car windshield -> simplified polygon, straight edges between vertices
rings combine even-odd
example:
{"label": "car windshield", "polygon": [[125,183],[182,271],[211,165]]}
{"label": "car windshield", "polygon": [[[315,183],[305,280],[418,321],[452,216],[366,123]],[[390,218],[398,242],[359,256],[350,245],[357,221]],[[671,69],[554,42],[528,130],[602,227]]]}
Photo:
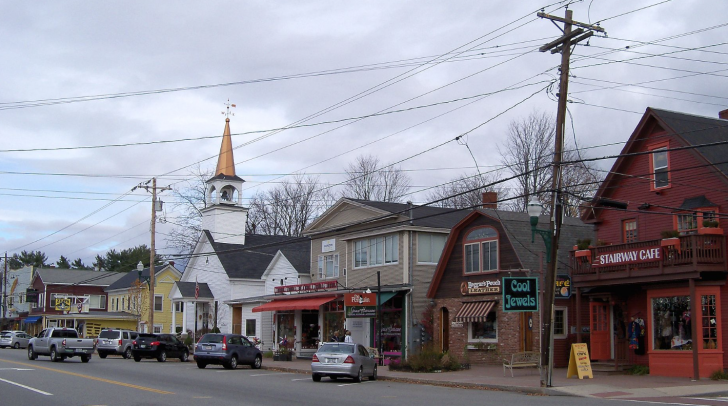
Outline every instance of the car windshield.
{"label": "car windshield", "polygon": [[203,336],[199,342],[202,343],[222,343],[223,339],[224,336],[220,334],[207,334]]}
{"label": "car windshield", "polygon": [[121,336],[119,331],[115,331],[105,330],[107,331],[102,331],[99,336],[99,338],[110,339],[117,339]]}
{"label": "car windshield", "polygon": [[328,353],[354,354],[354,345],[341,344],[324,344],[317,352]]}

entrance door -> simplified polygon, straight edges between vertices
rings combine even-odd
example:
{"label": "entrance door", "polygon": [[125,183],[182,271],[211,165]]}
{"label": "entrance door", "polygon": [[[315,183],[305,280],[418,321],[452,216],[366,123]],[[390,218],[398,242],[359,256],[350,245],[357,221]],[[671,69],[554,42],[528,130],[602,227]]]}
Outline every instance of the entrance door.
{"label": "entrance door", "polygon": [[[235,306],[237,307],[233,307],[233,318],[232,316],[233,324],[233,334],[242,334],[242,307],[240,306]],[[246,331],[246,335],[251,335],[249,334],[251,333]]]}
{"label": "entrance door", "polygon": [[533,321],[531,312],[522,312],[521,315],[520,325],[521,335],[522,338],[520,348],[521,351],[532,351],[533,347],[533,340],[532,327]]}
{"label": "entrance door", "polygon": [[608,303],[598,302],[590,302],[590,341],[591,359],[598,360],[606,360],[611,358],[611,349],[609,321]]}
{"label": "entrance door", "polygon": [[449,317],[449,313],[447,308],[443,307],[441,310],[441,318],[440,322],[442,327],[442,335],[441,340],[442,352],[445,352],[449,350],[449,330],[450,324]]}

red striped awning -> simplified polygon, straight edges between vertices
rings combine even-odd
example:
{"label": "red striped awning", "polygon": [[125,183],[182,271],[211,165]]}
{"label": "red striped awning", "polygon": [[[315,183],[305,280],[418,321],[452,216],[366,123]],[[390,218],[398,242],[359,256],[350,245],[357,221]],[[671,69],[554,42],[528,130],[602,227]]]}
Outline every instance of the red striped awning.
{"label": "red striped awning", "polygon": [[460,322],[485,322],[488,314],[494,307],[496,303],[495,301],[481,301],[479,302],[472,302],[464,303],[460,310],[458,312],[455,318],[455,321]]}
{"label": "red striped awning", "polygon": [[275,311],[298,310],[317,310],[322,305],[331,301],[335,300],[338,296],[322,296],[324,297],[303,298],[297,299],[275,300],[253,308],[251,312]]}

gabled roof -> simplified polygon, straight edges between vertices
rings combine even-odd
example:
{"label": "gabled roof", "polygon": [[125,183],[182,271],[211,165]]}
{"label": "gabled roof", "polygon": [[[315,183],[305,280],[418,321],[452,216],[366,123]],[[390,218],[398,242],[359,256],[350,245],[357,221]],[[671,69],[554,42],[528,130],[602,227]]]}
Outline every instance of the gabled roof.
{"label": "gabled roof", "polygon": [[110,285],[125,275],[125,273],[104,271],[84,270],[53,268],[36,268],[36,275],[41,279],[43,283],[47,285],[51,284],[66,285],[106,286]]}
{"label": "gabled roof", "polygon": [[[123,273],[123,276],[115,282],[106,288],[105,291],[110,291],[120,289],[127,289],[131,287],[135,281],[139,278],[139,273],[135,270]],[[155,276],[161,273],[164,269],[170,268],[180,276],[182,275],[177,269],[172,266],[168,264],[163,264],[165,265],[155,266]],[[141,274],[142,280],[148,279],[150,275],[149,267],[143,269]]]}
{"label": "gabled roof", "polygon": [[[634,150],[637,143],[642,142],[643,133],[654,125],[661,127],[668,134],[677,138],[686,146],[708,144],[724,141],[728,141],[728,120],[701,116],[658,109],[648,107],[640,121],[622,149],[620,155],[624,155]],[[715,167],[717,173],[728,179],[728,163],[724,163],[728,154],[728,143],[706,147],[700,147],[691,150],[696,156]],[[593,198],[591,205],[595,206],[599,199],[606,195],[610,185],[622,166],[626,164],[631,157],[620,156],[615,162]],[[585,210],[582,219],[586,220],[593,216],[592,210]]]}
{"label": "gabled roof", "polygon": [[[195,298],[195,282],[186,282],[177,281],[175,284],[182,298]],[[198,299],[214,299],[214,296],[211,291],[207,283],[198,283],[199,287],[199,292]],[[171,294],[174,292],[170,292],[170,296]]]}
{"label": "gabled roof", "polygon": [[[525,213],[490,209],[478,209],[471,212],[457,224],[453,227],[448,237],[446,244],[427,293],[427,297],[434,297],[449,260],[459,236],[476,219],[481,216],[486,216],[500,222],[506,232],[506,236],[509,240],[521,263],[521,269],[528,270],[538,270],[541,266],[539,253],[544,253],[544,259],[546,249],[540,236],[536,236],[533,243],[529,215]],[[578,239],[590,238],[594,239],[594,230],[592,225],[585,224],[577,218],[565,217],[561,230],[557,268],[560,273],[567,272],[569,261],[569,252]],[[545,229],[549,227],[549,216],[539,216],[538,228]]]}
{"label": "gabled roof", "polygon": [[205,234],[229,278],[260,279],[277,252],[281,252],[300,274],[308,274],[311,268],[310,253],[310,240],[306,238],[282,236],[249,234],[245,238],[245,245],[215,242],[213,237],[208,230],[204,230]]}
{"label": "gabled roof", "polygon": [[[409,225],[410,208],[409,204],[405,203],[384,202],[350,198],[342,198],[307,227],[305,233],[311,232],[319,223],[319,221],[341,209],[345,204],[369,208],[374,215],[368,221],[372,221],[399,216],[403,225]],[[466,210],[428,206],[420,206],[414,205],[412,211],[412,226],[419,227],[440,228],[449,229],[456,224],[470,212],[470,210]],[[337,225],[332,228],[337,228],[345,227],[348,225]],[[321,231],[328,230],[325,226]]]}

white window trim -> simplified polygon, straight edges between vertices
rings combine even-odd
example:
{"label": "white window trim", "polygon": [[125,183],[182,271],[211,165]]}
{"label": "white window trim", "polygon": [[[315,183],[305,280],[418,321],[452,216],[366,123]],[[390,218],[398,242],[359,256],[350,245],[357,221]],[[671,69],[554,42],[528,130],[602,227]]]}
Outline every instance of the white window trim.
{"label": "white window trim", "polygon": [[[472,339],[470,338],[474,335],[472,333],[472,329],[473,323],[469,322],[468,324],[467,322],[468,327],[468,331],[467,335],[468,343],[498,343],[498,334],[499,330],[497,322],[497,314],[496,316],[496,337],[492,339]],[[490,311],[495,311],[495,309],[494,309]]]}
{"label": "white window trim", "polygon": [[554,308],[554,312],[555,312],[560,310],[564,312],[564,330],[563,328],[564,334],[554,334],[554,339],[566,339],[568,335],[569,331],[568,314],[568,308],[563,306],[555,306]]}
{"label": "white window trim", "polygon": [[[352,263],[352,269],[361,269],[386,266],[397,265],[399,264],[400,251],[399,248],[399,233],[389,233],[382,235],[373,235],[357,239],[352,241],[353,248]],[[361,266],[356,266],[356,252],[357,254],[356,246],[358,242],[368,242],[372,239],[381,238],[383,239],[382,246],[382,258],[383,262],[379,264],[370,265],[371,251],[372,244],[370,242],[367,247],[367,265]],[[397,260],[392,262],[386,262],[386,244],[387,237],[396,237],[397,239],[396,249],[397,253]]]}
{"label": "white window trim", "polygon": [[[318,280],[335,279],[339,279],[341,271],[340,260],[340,256],[338,252],[334,253],[325,253],[318,256],[317,266]],[[330,256],[334,259],[335,265],[334,272],[334,276],[330,277],[326,275],[325,267],[326,257]],[[323,265],[319,266],[322,262],[323,258]]]}
{"label": "white window trim", "polygon": [[[154,295],[155,299],[153,306],[155,312],[163,312],[164,310],[164,295],[158,295],[156,294]],[[158,310],[156,308],[156,298],[159,297],[163,300],[161,302],[162,306],[162,309]]]}
{"label": "white window trim", "polygon": [[183,302],[174,302],[175,313],[176,312],[178,313],[183,312],[184,306]]}
{"label": "white window trim", "polygon": [[[152,331],[153,334],[161,334],[164,332],[163,328],[163,324],[154,324]],[[159,330],[159,332],[154,331],[158,328]]]}

